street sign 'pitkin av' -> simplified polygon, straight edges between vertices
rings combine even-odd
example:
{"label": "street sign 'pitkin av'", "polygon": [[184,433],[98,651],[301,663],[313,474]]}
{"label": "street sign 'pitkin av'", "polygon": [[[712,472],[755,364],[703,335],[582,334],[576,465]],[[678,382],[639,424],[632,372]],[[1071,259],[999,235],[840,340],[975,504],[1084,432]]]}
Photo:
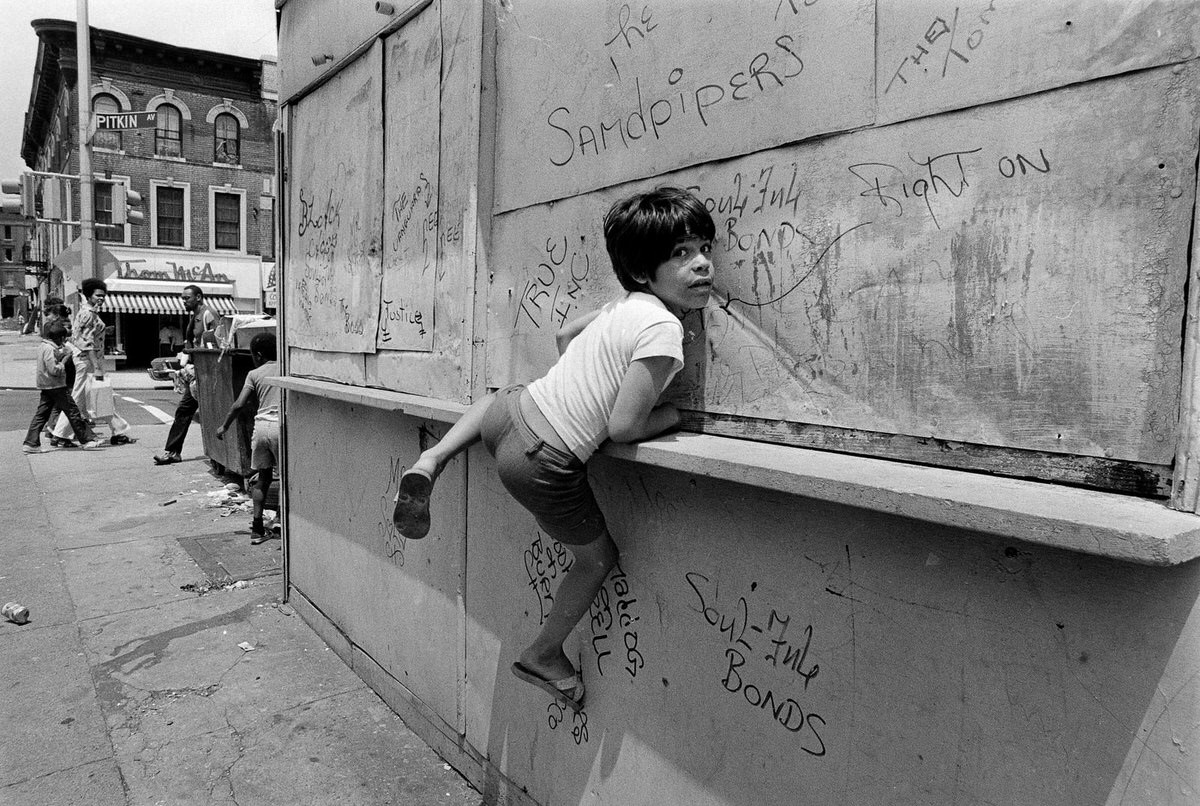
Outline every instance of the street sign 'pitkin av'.
{"label": "street sign 'pitkin av'", "polygon": [[149,112],[117,113],[95,114],[96,128],[100,130],[124,130],[155,127],[157,118],[157,111]]}

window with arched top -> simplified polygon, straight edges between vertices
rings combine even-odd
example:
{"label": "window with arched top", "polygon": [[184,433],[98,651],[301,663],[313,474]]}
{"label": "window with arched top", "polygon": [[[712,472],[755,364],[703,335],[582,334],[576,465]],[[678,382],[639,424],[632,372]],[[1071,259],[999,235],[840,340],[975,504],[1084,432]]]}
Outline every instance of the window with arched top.
{"label": "window with arched top", "polygon": [[[118,150],[122,149],[122,137],[120,131],[110,130],[96,130],[92,142],[93,148],[100,148]],[[92,100],[92,111],[94,115],[120,113],[121,109],[119,102],[112,94],[96,94]]]}
{"label": "window with arched top", "polygon": [[168,157],[182,157],[182,116],[179,109],[169,104],[160,104],[157,108],[157,119],[155,133],[155,154]]}
{"label": "window with arched top", "polygon": [[238,120],[234,115],[227,113],[221,113],[214,120],[214,162],[233,164],[239,164],[240,158],[240,128]]}

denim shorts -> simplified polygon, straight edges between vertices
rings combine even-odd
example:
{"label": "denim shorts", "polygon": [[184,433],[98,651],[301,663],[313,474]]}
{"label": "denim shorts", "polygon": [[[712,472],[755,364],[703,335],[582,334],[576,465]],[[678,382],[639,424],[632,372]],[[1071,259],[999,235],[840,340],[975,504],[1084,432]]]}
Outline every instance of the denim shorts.
{"label": "denim shorts", "polygon": [[510,494],[535,517],[542,531],[565,545],[584,545],[592,542],[607,530],[605,520],[588,482],[586,465],[575,455],[545,443],[528,424],[520,410],[519,402],[524,385],[516,385],[500,390],[485,414],[481,429],[482,442],[496,460],[500,479]]}

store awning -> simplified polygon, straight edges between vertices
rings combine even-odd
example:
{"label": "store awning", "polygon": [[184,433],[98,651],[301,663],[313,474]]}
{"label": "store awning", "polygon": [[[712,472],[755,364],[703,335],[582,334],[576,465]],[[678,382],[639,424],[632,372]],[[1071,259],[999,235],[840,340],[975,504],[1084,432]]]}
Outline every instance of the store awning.
{"label": "store awning", "polygon": [[[142,314],[172,316],[186,316],[187,312],[179,295],[162,293],[137,293],[122,291],[111,291],[107,293],[103,310],[118,313]],[[227,295],[209,295],[204,298],[211,309],[219,315],[232,315],[248,311],[242,311],[232,297]]]}

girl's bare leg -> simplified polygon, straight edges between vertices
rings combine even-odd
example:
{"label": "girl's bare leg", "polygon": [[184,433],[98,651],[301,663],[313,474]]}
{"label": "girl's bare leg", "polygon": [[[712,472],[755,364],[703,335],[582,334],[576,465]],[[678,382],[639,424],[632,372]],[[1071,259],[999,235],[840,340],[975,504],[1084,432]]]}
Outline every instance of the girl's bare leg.
{"label": "girl's bare leg", "polygon": [[449,461],[456,455],[465,450],[480,439],[482,424],[488,409],[495,398],[495,393],[489,393],[472,404],[439,442],[422,453],[414,464],[402,475],[395,500],[393,523],[397,530],[408,539],[420,539],[427,534],[430,526],[429,501],[434,482]]}
{"label": "girl's bare leg", "polygon": [[456,455],[479,441],[483,421],[487,411],[495,397],[495,393],[489,393],[473,403],[437,444],[424,451],[413,465],[407,472],[416,472],[426,475],[431,481],[436,479],[447,463]]}
{"label": "girl's bare leg", "polygon": [[551,612],[534,642],[521,653],[520,660],[522,665],[551,681],[566,678],[576,673],[575,667],[563,650],[563,643],[587,612],[609,573],[617,562],[619,552],[607,530],[588,545],[567,545],[575,560],[555,593]]}

